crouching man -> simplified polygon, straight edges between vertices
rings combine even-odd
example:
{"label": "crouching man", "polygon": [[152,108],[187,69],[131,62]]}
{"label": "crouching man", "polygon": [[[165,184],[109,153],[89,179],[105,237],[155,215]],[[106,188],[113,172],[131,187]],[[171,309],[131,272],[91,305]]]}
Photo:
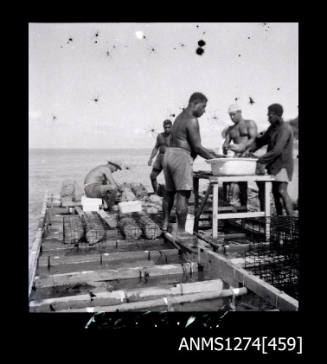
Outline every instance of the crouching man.
{"label": "crouching man", "polygon": [[114,205],[117,197],[120,190],[120,186],[117,183],[113,177],[113,173],[119,170],[126,169],[130,169],[119,162],[108,161],[108,163],[104,165],[100,165],[96,167],[89,172],[85,178],[84,183],[84,189],[86,197],[91,198],[100,198],[104,199],[108,210],[111,210],[113,205]]}

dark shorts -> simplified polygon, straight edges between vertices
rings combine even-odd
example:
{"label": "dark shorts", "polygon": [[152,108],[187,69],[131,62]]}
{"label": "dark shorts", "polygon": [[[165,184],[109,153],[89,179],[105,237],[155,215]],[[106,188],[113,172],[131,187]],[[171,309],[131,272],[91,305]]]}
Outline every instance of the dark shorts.
{"label": "dark shorts", "polygon": [[189,191],[193,189],[193,159],[188,151],[184,149],[180,148],[173,148],[171,147],[166,149],[163,161],[163,167],[165,179],[165,187],[167,191]]}
{"label": "dark shorts", "polygon": [[156,158],[154,163],[153,164],[153,169],[155,172],[159,172],[160,173],[162,171],[163,167],[162,162],[163,164],[163,158],[164,154],[163,153],[159,153]]}

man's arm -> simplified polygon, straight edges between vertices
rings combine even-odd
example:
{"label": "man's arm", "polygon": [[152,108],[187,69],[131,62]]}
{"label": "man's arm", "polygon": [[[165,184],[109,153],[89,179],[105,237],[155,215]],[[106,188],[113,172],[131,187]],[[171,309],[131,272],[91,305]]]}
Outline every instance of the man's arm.
{"label": "man's arm", "polygon": [[257,135],[257,126],[255,122],[251,120],[250,120],[248,124],[248,134],[249,138],[244,144],[244,151],[251,145],[255,142]]}
{"label": "man's arm", "polygon": [[107,168],[104,172],[104,174],[108,182],[112,185],[118,189],[120,188],[119,185],[118,185],[113,177],[112,173],[110,169],[111,168]]}
{"label": "man's arm", "polygon": [[271,128],[269,127],[263,134],[262,136],[257,136],[252,144],[249,146],[248,151],[253,153],[268,143],[268,140]]}
{"label": "man's arm", "polygon": [[231,139],[229,131],[229,127],[226,132],[226,137],[224,142],[223,145],[222,150],[223,148],[223,154],[225,155],[227,154],[228,146],[230,145]]}
{"label": "man's arm", "polygon": [[279,132],[277,136],[276,143],[271,151],[268,152],[263,155],[259,158],[258,162],[263,163],[268,163],[272,160],[274,159],[281,154],[290,136],[290,132],[291,131],[286,128],[282,128]]}
{"label": "man's arm", "polygon": [[249,119],[248,127],[248,131],[249,139],[245,141],[245,142],[241,151],[242,152],[241,156],[247,156],[250,152],[250,150],[253,144],[254,144],[258,134],[258,130],[257,125],[254,121],[250,120]]}
{"label": "man's arm", "polygon": [[148,166],[151,166],[152,165],[152,161],[153,159],[156,155],[159,149],[160,145],[159,139],[159,135],[158,134],[156,141],[156,143],[152,151],[148,162]]}
{"label": "man's arm", "polygon": [[192,119],[189,123],[189,124],[187,128],[187,133],[188,141],[191,147],[192,152],[191,153],[192,157],[195,158],[197,154],[198,155],[199,155],[205,159],[211,159],[216,157],[216,153],[213,153],[215,152],[209,150],[202,146],[199,128],[199,124],[197,119]]}

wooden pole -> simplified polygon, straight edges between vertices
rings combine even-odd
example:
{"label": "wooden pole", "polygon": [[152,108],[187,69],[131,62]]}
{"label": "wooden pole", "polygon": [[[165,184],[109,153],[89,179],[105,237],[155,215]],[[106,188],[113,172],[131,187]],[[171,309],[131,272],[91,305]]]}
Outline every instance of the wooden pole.
{"label": "wooden pole", "polygon": [[110,269],[87,271],[80,271],[58,274],[54,274],[44,277],[39,276],[35,277],[35,285],[37,289],[40,288],[60,286],[75,284],[80,284],[89,283],[106,280],[111,280],[131,278],[141,278],[147,276],[147,277],[164,276],[171,274],[189,274],[196,273],[198,269],[197,263],[191,262],[180,264],[174,264],[154,265],[155,262],[147,260],[140,261],[138,266],[135,266],[135,262],[126,262],[124,267],[114,269]]}
{"label": "wooden pole", "polygon": [[31,306],[35,312],[45,312],[50,311],[50,304],[57,310],[80,308],[89,306],[114,305],[130,302],[135,302],[159,298],[160,297],[186,295],[194,293],[215,292],[223,296],[227,293],[232,294],[233,292],[223,291],[223,282],[220,280],[209,280],[199,282],[181,283],[171,287],[149,287],[124,290],[117,290],[109,292],[101,290],[101,291],[93,291],[94,296],[91,298],[89,294],[82,294],[71,296],[50,298],[32,301]]}
{"label": "wooden pole", "polygon": [[218,183],[214,183],[213,186],[213,205],[212,224],[212,235],[213,239],[217,239],[218,237],[218,187],[219,187]]}
{"label": "wooden pole", "polygon": [[271,204],[271,192],[272,182],[265,182],[265,229],[266,241],[270,241],[270,222],[271,214],[270,210]]}
{"label": "wooden pole", "polygon": [[208,199],[209,193],[210,195],[211,185],[209,184],[206,191],[205,195],[201,203],[200,207],[199,207],[195,209],[194,226],[193,231],[197,232],[198,230],[198,224],[200,216],[202,213]]}
{"label": "wooden pole", "polygon": [[193,293],[182,295],[176,296],[168,296],[158,299],[135,302],[127,303],[123,303],[119,305],[104,306],[88,307],[80,309],[66,310],[60,310],[56,312],[111,312],[134,311],[149,310],[158,308],[164,306],[168,312],[172,306],[190,303],[229,297],[234,296],[238,296],[243,295],[247,293],[247,289],[243,287],[241,288],[232,290],[228,289],[220,291],[213,291]]}

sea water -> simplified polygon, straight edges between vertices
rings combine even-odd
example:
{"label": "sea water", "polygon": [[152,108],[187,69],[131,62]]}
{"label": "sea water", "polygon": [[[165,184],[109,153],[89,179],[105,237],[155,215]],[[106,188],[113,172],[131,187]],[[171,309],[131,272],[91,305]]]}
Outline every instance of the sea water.
{"label": "sea water", "polygon": [[[34,238],[42,206],[43,199],[46,190],[50,193],[59,194],[63,180],[68,179],[73,179],[82,187],[86,174],[93,168],[101,164],[105,164],[109,159],[122,161],[128,164],[130,169],[117,172],[113,175],[118,183],[128,182],[141,183],[147,188],[149,192],[153,192],[149,175],[150,175],[152,167],[147,164],[152,149],[29,149],[29,156],[29,223],[29,247]],[[298,190],[298,159],[295,158],[294,176],[292,182],[289,187],[289,194],[293,200],[297,200]],[[209,164],[205,163],[204,158],[198,157],[194,163],[193,170],[210,170]],[[158,182],[164,184],[163,172],[158,177]]]}

